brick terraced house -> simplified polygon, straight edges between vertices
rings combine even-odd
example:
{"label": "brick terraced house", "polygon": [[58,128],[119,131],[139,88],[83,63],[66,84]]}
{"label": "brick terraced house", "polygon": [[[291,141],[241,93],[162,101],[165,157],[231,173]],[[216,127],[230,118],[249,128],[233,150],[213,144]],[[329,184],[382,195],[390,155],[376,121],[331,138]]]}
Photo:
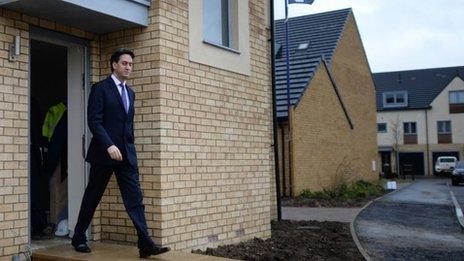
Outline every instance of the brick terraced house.
{"label": "brick terraced house", "polygon": [[403,71],[383,72],[373,74],[377,92],[377,116],[379,153],[381,157],[383,172],[393,172],[408,175],[436,175],[435,164],[439,156],[452,156],[462,160],[464,155],[464,66],[457,67],[435,68]]}
{"label": "brick terraced house", "polygon": [[[35,243],[31,238],[31,225],[34,221],[31,208],[31,175],[42,174],[36,166],[32,166],[34,126],[41,128],[44,117],[52,106],[66,106],[67,122],[67,147],[58,167],[48,174],[52,175],[49,189],[46,184],[40,187],[41,205],[49,211],[49,218],[57,222],[65,215],[72,234],[88,175],[88,167],[83,158],[90,134],[86,125],[86,101],[92,84],[110,75],[109,57],[119,46],[133,49],[136,55],[133,74],[128,83],[136,92],[135,142],[138,152],[140,177],[149,229],[155,240],[176,250],[186,250],[237,242],[255,237],[270,237],[271,210],[275,209],[273,197],[274,173],[272,122],[272,106],[269,1],[215,0],[104,0],[94,1],[72,0],[0,0],[0,259],[7,259]],[[137,239],[135,230],[126,214],[117,186],[113,177],[98,209],[89,232],[90,239],[134,244]]]}
{"label": "brick terraced house", "polygon": [[[285,33],[284,20],[276,21],[275,33],[276,37],[276,90],[278,126],[279,168],[282,196],[296,196],[306,189],[316,191],[331,187],[343,179],[358,180],[356,179],[373,180],[378,174],[376,129],[375,90],[369,66],[352,10],[344,9],[336,11],[297,17],[289,18],[290,87],[288,96],[287,91]],[[290,110],[286,109],[290,103]]]}

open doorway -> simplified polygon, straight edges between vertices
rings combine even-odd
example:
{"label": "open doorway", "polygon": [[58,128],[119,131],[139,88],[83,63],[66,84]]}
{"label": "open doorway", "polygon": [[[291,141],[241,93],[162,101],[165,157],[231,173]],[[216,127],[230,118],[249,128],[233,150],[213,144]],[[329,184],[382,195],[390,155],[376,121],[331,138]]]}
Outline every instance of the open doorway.
{"label": "open doorway", "polygon": [[39,33],[32,33],[30,47],[30,175],[30,230],[32,247],[37,248],[67,242],[74,226],[86,182],[86,169],[83,156],[86,145],[85,105],[86,89],[86,47],[73,41],[66,41],[61,38]]}

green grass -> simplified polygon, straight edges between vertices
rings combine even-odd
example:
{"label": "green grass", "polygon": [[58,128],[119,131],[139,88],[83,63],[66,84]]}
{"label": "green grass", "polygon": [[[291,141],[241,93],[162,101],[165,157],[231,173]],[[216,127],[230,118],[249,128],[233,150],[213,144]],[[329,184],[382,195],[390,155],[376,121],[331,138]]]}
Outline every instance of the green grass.
{"label": "green grass", "polygon": [[321,191],[317,191],[313,192],[309,190],[303,190],[300,195],[307,198],[328,199],[339,199],[343,200],[354,199],[359,199],[366,198],[372,196],[379,196],[385,193],[384,187],[380,181],[376,182],[369,182],[361,180],[348,184],[345,183],[340,185],[333,189],[324,189]]}

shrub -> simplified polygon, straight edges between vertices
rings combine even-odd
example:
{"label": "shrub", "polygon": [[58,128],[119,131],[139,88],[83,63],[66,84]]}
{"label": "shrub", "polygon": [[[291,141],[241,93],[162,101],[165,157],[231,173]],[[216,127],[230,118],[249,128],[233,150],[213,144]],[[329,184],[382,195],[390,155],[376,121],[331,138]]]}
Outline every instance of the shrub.
{"label": "shrub", "polygon": [[340,199],[344,200],[353,199],[359,199],[368,197],[373,196],[377,196],[382,195],[386,190],[381,186],[379,182],[368,182],[363,180],[359,180],[350,184],[344,183],[339,184],[337,187],[330,189],[324,189],[320,191],[313,192],[309,190],[303,190],[299,196],[307,198],[326,199]]}

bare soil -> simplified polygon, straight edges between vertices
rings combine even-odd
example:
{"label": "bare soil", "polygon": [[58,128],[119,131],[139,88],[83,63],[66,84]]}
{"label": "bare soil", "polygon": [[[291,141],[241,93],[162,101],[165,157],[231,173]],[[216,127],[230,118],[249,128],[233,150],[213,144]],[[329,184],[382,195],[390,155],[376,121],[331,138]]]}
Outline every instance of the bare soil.
{"label": "bare soil", "polygon": [[359,252],[354,242],[350,233],[349,223],[308,221],[297,221],[281,220],[272,222],[272,237],[265,240],[257,238],[237,244],[220,246],[217,248],[209,248],[205,251],[197,250],[193,250],[192,253],[202,254],[241,260],[257,260],[261,261],[270,260],[363,260],[362,256]]}

